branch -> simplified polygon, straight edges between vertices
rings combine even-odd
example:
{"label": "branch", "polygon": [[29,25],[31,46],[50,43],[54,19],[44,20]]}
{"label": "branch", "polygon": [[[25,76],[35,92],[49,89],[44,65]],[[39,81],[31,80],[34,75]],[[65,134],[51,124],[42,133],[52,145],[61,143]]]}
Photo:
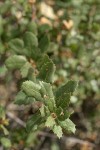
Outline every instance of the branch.
{"label": "branch", "polygon": [[[76,137],[69,137],[63,136],[63,138],[62,139],[67,142],[67,144],[75,145],[76,144],[84,145],[88,145],[92,147],[96,147],[96,145],[88,141],[80,139]],[[15,122],[24,127],[26,127],[26,123],[20,119],[16,116],[11,113],[12,112],[7,112],[7,116],[15,121]],[[40,131],[38,134],[44,137],[47,137],[56,139],[57,137],[54,135],[50,133],[46,132],[44,132]],[[45,138],[41,139],[43,140],[41,143],[45,140]]]}
{"label": "branch", "polygon": [[16,116],[10,112],[8,112],[6,113],[8,117],[12,119],[20,125],[24,127],[26,127],[26,126],[25,122],[20,119]]}

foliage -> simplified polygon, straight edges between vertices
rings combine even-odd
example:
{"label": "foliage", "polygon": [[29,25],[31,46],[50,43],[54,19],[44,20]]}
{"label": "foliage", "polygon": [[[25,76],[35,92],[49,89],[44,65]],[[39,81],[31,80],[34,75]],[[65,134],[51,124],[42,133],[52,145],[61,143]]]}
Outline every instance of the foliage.
{"label": "foliage", "polygon": [[[64,85],[59,88],[53,92],[52,83],[55,70],[55,66],[52,61],[46,54],[42,52],[43,50],[43,45],[41,50],[38,47],[38,40],[37,36],[30,32],[26,32],[24,35],[23,40],[24,45],[26,45],[22,50],[23,52],[26,48],[26,53],[21,53],[21,56],[18,51],[18,50],[22,48],[22,45],[18,46],[18,44],[16,43],[16,39],[11,41],[10,42],[10,49],[15,53],[8,57],[5,63],[7,68],[11,70],[19,69],[21,72],[22,77],[25,81],[23,82],[21,87],[21,91],[19,91],[15,99],[15,103],[19,105],[24,105],[33,104],[33,108],[34,107],[34,103],[39,102],[40,102],[41,105],[37,113],[38,114],[33,114],[33,115],[29,120],[26,127],[29,131],[38,129],[41,125],[43,125],[49,127],[57,134],[59,138],[62,136],[62,129],[59,123],[59,121],[63,121],[69,117],[68,106],[70,101],[70,97],[71,95],[74,91],[77,85],[77,82],[73,81],[69,81]],[[34,69],[28,59],[32,59],[36,63],[37,69],[38,74],[34,74],[35,70]],[[76,125],[72,124],[72,129],[70,130],[74,131],[75,126]],[[66,126],[66,131],[69,130],[70,126]],[[33,54],[34,49],[36,49],[37,51]],[[17,39],[17,42],[20,41],[20,39]],[[41,53],[38,53],[38,48],[40,52]],[[42,41],[45,40],[43,37]],[[59,129],[60,131],[56,130]],[[40,42],[41,44],[41,39]],[[44,41],[43,44],[45,43]],[[46,48],[45,51],[46,53]]]}
{"label": "foliage", "polygon": [[[47,1],[39,0],[27,0],[29,1],[21,0],[7,0],[3,1],[1,0],[0,5],[0,77],[4,77],[4,84],[8,85],[10,81],[14,81],[17,85],[17,89],[13,97],[9,98],[9,102],[3,106],[0,98],[0,142],[6,150],[7,149],[11,148],[13,144],[17,145],[20,140],[24,141],[24,147],[34,147],[34,143],[39,142],[37,139],[38,131],[48,128],[54,132],[59,138],[65,133],[71,132],[75,133],[75,124],[69,119],[74,107],[75,113],[86,115],[89,120],[90,126],[86,127],[89,131],[94,129],[94,128],[98,130],[98,117],[100,113],[98,105],[100,97],[99,91],[100,85],[100,53],[99,49],[100,45],[99,38],[100,40],[100,11],[99,7],[100,3],[99,0],[78,0],[61,0],[54,1],[52,0]],[[19,108],[24,107],[24,112],[27,107],[31,107],[33,113],[27,112],[26,116],[23,111],[22,116],[20,116],[26,125],[25,129],[19,128],[12,132],[11,130],[13,123],[8,121],[7,113],[5,110],[7,106],[5,106],[12,102]],[[79,81],[78,92],[74,92],[77,86],[77,81]],[[77,118],[76,120],[76,125],[78,126]],[[18,75],[16,80],[16,74]]]}

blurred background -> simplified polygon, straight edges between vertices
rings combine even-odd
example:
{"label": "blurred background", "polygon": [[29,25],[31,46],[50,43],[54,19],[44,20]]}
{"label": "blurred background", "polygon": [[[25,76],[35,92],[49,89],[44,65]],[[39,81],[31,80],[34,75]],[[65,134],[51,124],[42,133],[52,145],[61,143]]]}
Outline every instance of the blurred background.
{"label": "blurred background", "polygon": [[[56,66],[56,73],[54,79],[54,84],[58,86],[67,81],[71,79],[80,81],[77,90],[71,98],[70,109],[75,110],[71,118],[76,125],[76,131],[75,135],[67,134],[65,133],[63,137],[60,140],[51,133],[46,132],[46,130],[40,132],[40,134],[34,133],[26,134],[22,126],[14,122],[14,118],[8,114],[8,117],[12,118],[8,127],[9,131],[13,131],[9,136],[13,146],[12,150],[100,150],[100,0],[34,0],[0,0],[0,104],[4,105],[7,109],[12,111],[15,115],[17,120],[19,118],[18,113],[18,109],[13,103],[14,98],[19,88],[18,84],[20,83],[21,77],[18,71],[12,73],[8,72],[4,64],[5,60],[9,55],[9,49],[7,43],[12,39],[18,37],[22,37],[25,31],[30,31],[36,34],[42,33],[46,33],[50,39],[51,42],[48,50],[48,54],[54,62]],[[1,143],[0,150],[4,150]],[[23,118],[23,114],[20,114],[20,118]],[[23,112],[27,116],[27,112]],[[37,26],[33,23],[36,22]]]}

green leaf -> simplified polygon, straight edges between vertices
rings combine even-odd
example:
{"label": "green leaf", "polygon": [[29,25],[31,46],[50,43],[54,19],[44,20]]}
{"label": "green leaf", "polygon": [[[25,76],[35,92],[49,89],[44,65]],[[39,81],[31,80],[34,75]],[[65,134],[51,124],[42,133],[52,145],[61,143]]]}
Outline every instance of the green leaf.
{"label": "green leaf", "polygon": [[56,98],[58,98],[62,95],[66,94],[67,93],[73,93],[75,90],[78,84],[78,82],[77,81],[73,81],[71,80],[69,81],[64,85],[59,88],[58,89],[56,92]]}
{"label": "green leaf", "polygon": [[55,112],[59,121],[60,119],[62,121],[70,117],[71,113],[72,112],[67,111],[69,110],[63,109],[60,107],[56,107]]}
{"label": "green leaf", "polygon": [[39,110],[40,110],[40,112],[42,117],[45,117],[46,113],[45,115],[45,107],[43,103],[42,105]]}
{"label": "green leaf", "polygon": [[27,80],[30,80],[36,83],[36,77],[35,72],[33,67],[32,66],[29,70],[27,78],[29,79]]}
{"label": "green leaf", "polygon": [[27,61],[25,57],[23,56],[14,55],[12,56],[11,56],[7,59],[5,63],[7,67],[7,68],[12,69],[20,69]]}
{"label": "green leaf", "polygon": [[52,100],[54,99],[54,96],[51,84],[50,83],[42,82],[44,81],[40,82],[41,84],[40,83],[41,87],[42,87],[41,89],[42,90],[43,87],[43,89],[44,89],[46,90],[42,92],[44,92],[43,95],[47,94],[46,95],[47,97]]}
{"label": "green leaf", "polygon": [[56,94],[55,92],[56,100],[56,104],[58,108],[59,106],[63,108],[64,109],[68,107],[69,105],[70,100],[71,96],[71,93],[73,93],[77,86],[77,82],[75,81],[71,81],[73,80],[69,81],[64,85],[57,89]]}
{"label": "green leaf", "polygon": [[53,112],[55,105],[54,95],[52,90],[52,86],[48,83],[44,82],[40,82],[41,87],[40,91],[42,95],[44,104],[48,107],[51,112]]}
{"label": "green leaf", "polygon": [[26,62],[22,67],[20,70],[21,72],[22,77],[24,78],[28,76],[29,70],[31,68],[31,64],[28,62]]}
{"label": "green leaf", "polygon": [[23,40],[17,38],[12,40],[8,43],[10,48],[17,54],[23,54],[24,43]]}
{"label": "green leaf", "polygon": [[52,82],[53,80],[53,78],[55,70],[55,66],[52,61],[52,59],[51,61],[47,55],[45,55],[41,62],[40,68],[39,72],[40,70],[39,74],[39,78],[43,80],[44,81],[48,82]]}
{"label": "green leaf", "polygon": [[35,130],[37,127],[37,126],[41,124],[42,120],[40,113],[41,112],[38,112],[36,113],[32,116],[31,116],[27,122],[26,127],[27,131],[30,132],[31,130]]}
{"label": "green leaf", "polygon": [[59,137],[57,138],[61,138],[63,134],[62,129],[60,126],[56,125],[55,125],[53,129],[53,132]]}
{"label": "green leaf", "polygon": [[10,148],[11,146],[11,142],[8,138],[2,137],[0,141],[2,145],[6,148]]}
{"label": "green leaf", "polygon": [[35,60],[37,60],[40,56],[41,53],[39,48],[37,47],[38,45],[38,40],[36,36],[36,35],[31,32],[26,32],[24,36],[25,51],[24,49],[25,52],[25,55],[28,57],[30,57],[34,59]]}
{"label": "green leaf", "polygon": [[26,105],[34,103],[36,101],[35,98],[31,97],[28,97],[25,99],[25,103],[24,104]]}
{"label": "green leaf", "polygon": [[24,36],[24,39],[25,47],[29,48],[29,50],[33,49],[35,45],[36,48],[38,45],[38,40],[36,36],[36,35],[31,32],[26,32]]}
{"label": "green leaf", "polygon": [[67,133],[68,131],[71,132],[75,133],[76,127],[75,129],[75,125],[69,118],[63,121],[59,121],[59,124]]}
{"label": "green leaf", "polygon": [[24,92],[20,91],[17,95],[15,99],[14,103],[18,105],[24,105],[22,104],[27,105],[31,103],[35,102],[35,99],[32,97],[27,97],[27,96]]}
{"label": "green leaf", "polygon": [[27,96],[24,92],[20,91],[19,93],[18,91],[17,97],[16,95],[14,103],[20,105],[25,103],[25,100]]}
{"label": "green leaf", "polygon": [[37,27],[37,23],[36,25],[35,21],[32,21],[28,23],[27,30],[35,34],[36,36],[38,34]]}
{"label": "green leaf", "polygon": [[58,50],[59,46],[59,45],[53,42],[50,42],[48,50],[48,52],[53,52],[53,53]]}
{"label": "green leaf", "polygon": [[41,58],[37,64],[38,68],[38,69],[42,69],[41,68],[45,62],[48,62],[49,64],[50,60],[48,56],[48,55],[45,54],[42,58],[41,56]]}
{"label": "green leaf", "polygon": [[39,26],[39,31],[43,34],[51,30],[53,28],[48,24],[41,24],[43,25]]}
{"label": "green leaf", "polygon": [[31,53],[30,57],[36,61],[40,58],[42,54],[39,48],[34,46],[31,50]]}
{"label": "green leaf", "polygon": [[40,110],[41,116],[44,117],[51,115],[50,114],[50,112],[47,106],[43,104],[42,105],[39,110]]}
{"label": "green leaf", "polygon": [[50,42],[48,36],[46,35],[42,36],[41,37],[41,38],[39,42],[39,48],[40,48],[42,53],[46,52],[48,50]]}
{"label": "green leaf", "polygon": [[57,1],[56,4],[58,6],[61,8],[67,8],[68,6],[67,0],[66,2],[61,1]]}
{"label": "green leaf", "polygon": [[42,97],[41,96],[40,91],[39,91],[41,87],[37,84],[31,81],[25,81],[24,83],[23,81],[22,88],[22,89],[28,96],[33,97],[38,101],[43,101]]}
{"label": "green leaf", "polygon": [[48,127],[53,127],[55,124],[55,119],[51,116],[49,116],[46,121],[45,126]]}
{"label": "green leaf", "polygon": [[58,108],[59,106],[63,108],[63,109],[68,107],[69,105],[71,94],[69,93],[61,93],[61,95],[57,98],[56,99],[56,104]]}

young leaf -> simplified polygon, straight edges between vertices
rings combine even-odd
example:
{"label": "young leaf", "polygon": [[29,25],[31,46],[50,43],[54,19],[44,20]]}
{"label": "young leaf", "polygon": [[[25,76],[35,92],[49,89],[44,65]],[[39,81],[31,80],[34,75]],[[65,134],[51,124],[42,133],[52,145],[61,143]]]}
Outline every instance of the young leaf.
{"label": "young leaf", "polygon": [[33,47],[30,51],[31,55],[29,56],[36,61],[41,58],[42,53],[41,52],[39,48],[34,46]]}
{"label": "young leaf", "polygon": [[42,36],[39,42],[39,48],[40,48],[42,53],[46,52],[48,50],[50,42],[48,37],[49,36],[45,35],[43,36]]}
{"label": "young leaf", "polygon": [[18,105],[27,105],[36,101],[35,100],[33,97],[27,97],[27,96],[24,92],[20,91],[17,95],[15,99],[14,103]]}
{"label": "young leaf", "polygon": [[25,56],[32,58],[35,60],[36,60],[41,57],[41,52],[39,48],[38,47],[38,39],[35,34],[34,34],[31,32],[26,32],[24,36],[24,40],[25,46],[23,53]]}
{"label": "young leaf", "polygon": [[26,32],[24,36],[24,41],[25,45],[29,50],[33,49],[34,45],[36,48],[38,45],[38,40],[36,36],[36,35],[31,32]]}
{"label": "young leaf", "polygon": [[50,83],[42,82],[41,83],[43,88],[44,86],[45,90],[46,93],[45,93],[50,100],[54,100],[54,96],[51,84]]}
{"label": "young leaf", "polygon": [[39,29],[40,33],[44,34],[45,33],[53,29],[52,28],[49,24],[43,24],[39,26]]}
{"label": "young leaf", "polygon": [[42,97],[41,96],[40,91],[39,91],[41,87],[37,84],[31,81],[25,81],[25,83],[24,81],[22,85],[22,89],[27,95],[28,96],[33,97],[38,101],[43,101]]}
{"label": "young leaf", "polygon": [[39,70],[40,68],[41,70],[41,68],[45,62],[48,63],[50,62],[50,60],[48,56],[48,55],[45,54],[42,58],[41,56],[41,58],[37,64]]}
{"label": "young leaf", "polygon": [[41,86],[41,87],[40,91],[43,97],[44,104],[48,107],[51,112],[54,110],[55,104],[54,95],[52,90],[52,86],[48,83],[44,82],[40,82]]}
{"label": "young leaf", "polygon": [[73,81],[71,80],[69,81],[64,85],[59,88],[56,92],[56,98],[58,98],[62,95],[61,94],[65,95],[63,94],[67,93],[73,93],[75,90],[78,84],[78,82],[77,81]]}
{"label": "young leaf", "polygon": [[28,31],[34,33],[36,36],[38,34],[37,27],[37,25],[35,21],[30,21],[32,22],[29,22],[27,27]]}
{"label": "young leaf", "polygon": [[51,116],[49,116],[46,121],[45,126],[48,127],[53,127],[55,125],[55,121],[53,117]]}
{"label": "young leaf", "polygon": [[53,129],[53,132],[59,137],[57,138],[61,138],[63,134],[62,129],[60,126],[56,125],[55,125]]}
{"label": "young leaf", "polygon": [[24,56],[14,55],[12,56],[11,56],[7,59],[5,63],[7,67],[8,68],[12,70],[13,69],[20,69],[27,61],[25,57]]}
{"label": "young leaf", "polygon": [[59,124],[67,133],[68,131],[71,132],[75,133],[76,128],[75,130],[75,125],[69,118],[63,121],[59,121]]}
{"label": "young leaf", "polygon": [[40,110],[41,116],[44,117],[45,117],[45,107],[43,103],[42,105],[39,110]]}
{"label": "young leaf", "polygon": [[52,59],[51,61],[47,55],[45,55],[41,63],[40,68],[39,78],[45,81],[46,82],[52,82],[53,80],[53,78],[55,70],[55,66],[52,61]]}
{"label": "young leaf", "polygon": [[58,120],[62,121],[68,118],[69,118],[71,113],[67,110],[65,109],[60,108],[62,107],[56,107],[55,112],[57,116]]}
{"label": "young leaf", "polygon": [[27,96],[24,92],[20,91],[19,93],[18,91],[17,97],[16,95],[14,103],[19,105],[23,104]]}
{"label": "young leaf", "polygon": [[36,102],[35,98],[31,97],[27,97],[24,102],[25,105],[32,104],[32,103]]}
{"label": "young leaf", "polygon": [[53,51],[53,53],[58,50],[59,46],[59,45],[54,42],[50,42],[48,50],[48,52],[52,53]]}
{"label": "young leaf", "polygon": [[30,132],[32,130],[36,129],[36,125],[37,127],[40,123],[41,124],[42,119],[40,113],[41,112],[38,112],[36,113],[32,116],[31,116],[27,122],[26,127],[27,131]]}
{"label": "young leaf", "polygon": [[57,99],[56,97],[56,104],[58,108],[59,106],[63,108],[64,109],[68,107],[69,105],[71,94],[69,93],[61,93],[61,97],[60,95]]}
{"label": "young leaf", "polygon": [[22,77],[24,78],[28,76],[29,70],[31,68],[31,64],[28,62],[26,62],[22,67],[20,70],[21,72]]}
{"label": "young leaf", "polygon": [[10,48],[17,54],[23,54],[24,43],[23,40],[16,38],[17,39],[13,39],[8,43]]}

